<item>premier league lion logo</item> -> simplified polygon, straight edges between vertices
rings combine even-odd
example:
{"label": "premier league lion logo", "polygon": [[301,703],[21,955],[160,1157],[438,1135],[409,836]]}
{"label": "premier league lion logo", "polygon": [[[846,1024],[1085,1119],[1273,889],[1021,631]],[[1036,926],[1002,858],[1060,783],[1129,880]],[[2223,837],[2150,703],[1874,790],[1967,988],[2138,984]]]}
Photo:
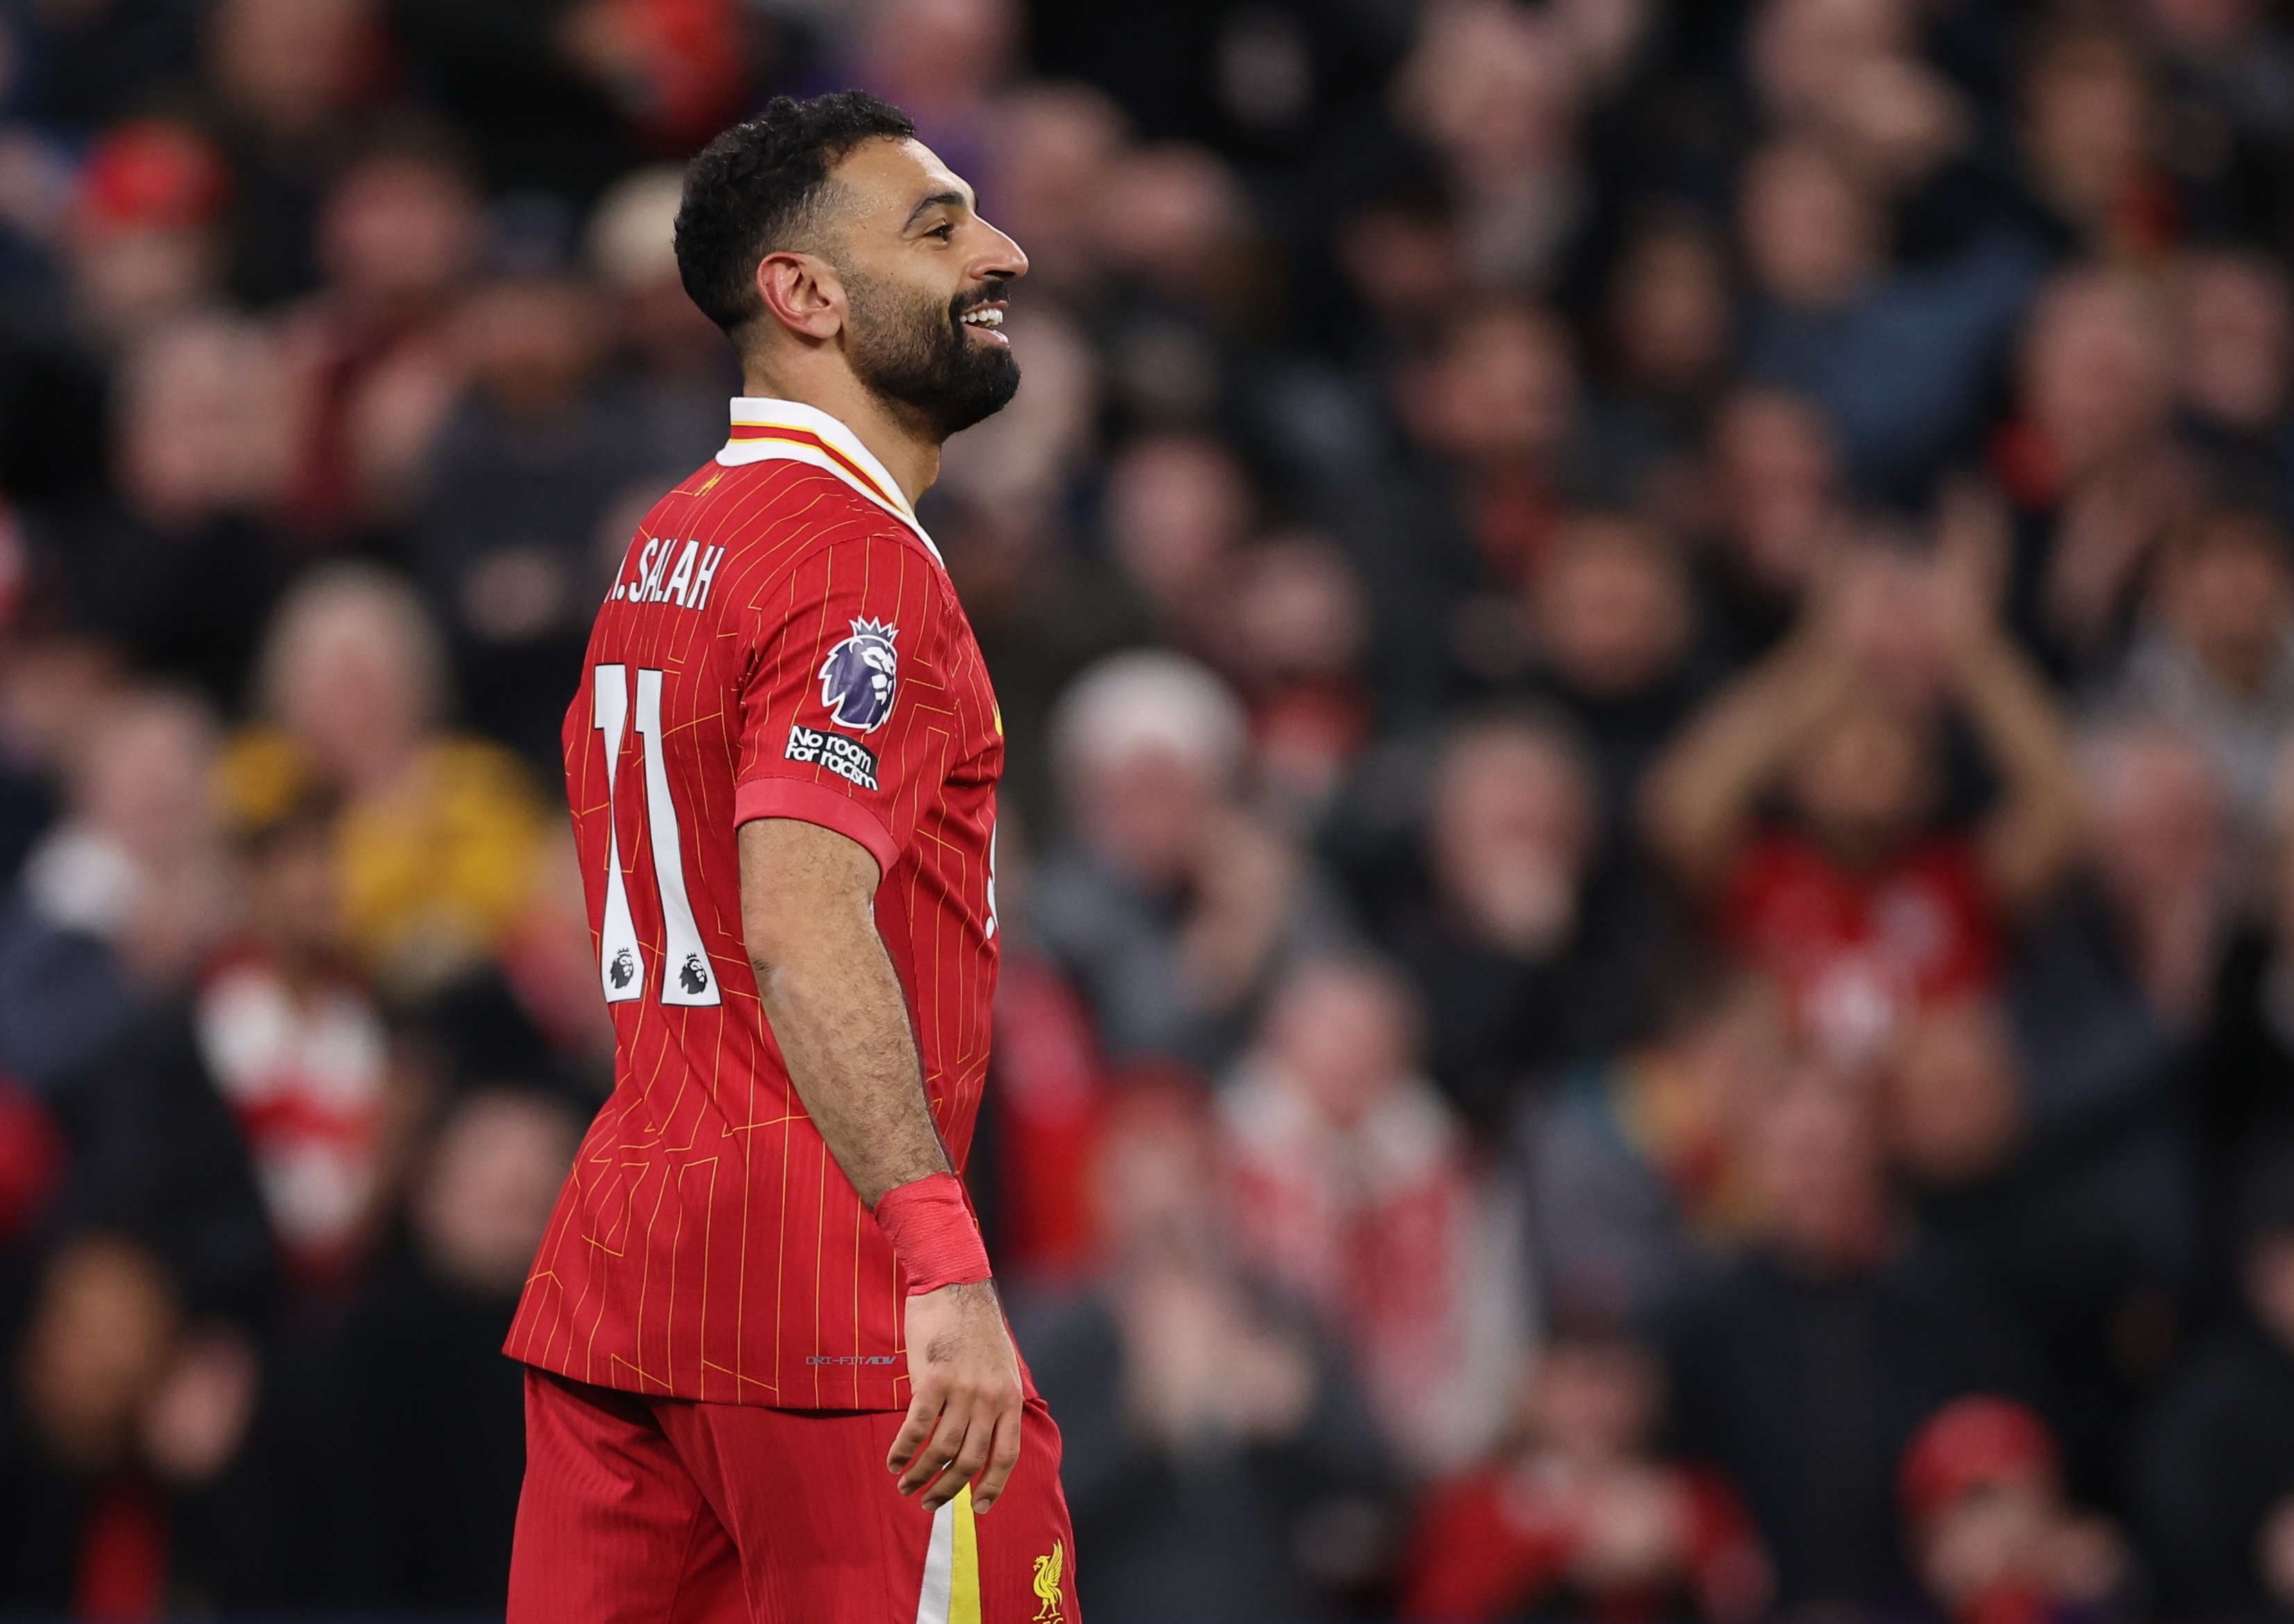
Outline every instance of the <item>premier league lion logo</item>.
{"label": "premier league lion logo", "polygon": [[821,702],[839,726],[869,734],[887,721],[893,707],[897,683],[896,627],[875,620],[851,620],[852,635],[832,648],[818,674],[822,683]]}

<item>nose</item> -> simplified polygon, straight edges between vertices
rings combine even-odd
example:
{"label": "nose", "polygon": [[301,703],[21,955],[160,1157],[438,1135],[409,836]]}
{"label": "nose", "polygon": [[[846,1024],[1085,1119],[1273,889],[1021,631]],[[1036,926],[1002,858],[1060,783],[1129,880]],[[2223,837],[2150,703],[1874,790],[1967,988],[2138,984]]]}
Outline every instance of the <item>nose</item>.
{"label": "nose", "polygon": [[980,221],[988,239],[981,255],[974,267],[976,273],[983,277],[1008,280],[1025,275],[1029,268],[1029,257],[1013,239],[984,220]]}

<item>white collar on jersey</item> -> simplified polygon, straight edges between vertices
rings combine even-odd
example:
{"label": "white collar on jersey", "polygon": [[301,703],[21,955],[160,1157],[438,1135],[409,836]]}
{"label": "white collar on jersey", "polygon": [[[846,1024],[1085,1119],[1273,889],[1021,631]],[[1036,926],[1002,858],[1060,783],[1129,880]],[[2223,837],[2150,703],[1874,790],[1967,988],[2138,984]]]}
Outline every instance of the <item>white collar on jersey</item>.
{"label": "white collar on jersey", "polygon": [[795,402],[761,397],[735,397],[730,403],[731,436],[714,459],[723,466],[736,466],[770,459],[798,460],[829,471],[871,501],[899,518],[942,564],[940,551],[921,524],[896,480],[855,434],[840,420],[818,409]]}

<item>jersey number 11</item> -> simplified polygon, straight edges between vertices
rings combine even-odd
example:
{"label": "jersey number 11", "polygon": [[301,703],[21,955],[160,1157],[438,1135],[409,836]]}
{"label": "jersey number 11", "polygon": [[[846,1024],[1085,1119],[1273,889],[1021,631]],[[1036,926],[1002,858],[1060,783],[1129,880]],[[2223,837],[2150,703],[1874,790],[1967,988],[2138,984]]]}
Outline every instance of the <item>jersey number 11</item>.
{"label": "jersey number 11", "polygon": [[[698,930],[689,902],[677,812],[670,792],[662,738],[662,670],[640,668],[637,672],[635,723],[642,745],[647,832],[663,927],[659,1002],[666,1005],[712,1006],[720,1003],[719,984]],[[619,847],[617,811],[621,792],[618,767],[630,713],[628,666],[601,663],[594,671],[593,727],[603,735],[609,801],[609,846],[600,959],[601,986],[608,1003],[641,999],[648,977],[647,959],[632,919]]]}

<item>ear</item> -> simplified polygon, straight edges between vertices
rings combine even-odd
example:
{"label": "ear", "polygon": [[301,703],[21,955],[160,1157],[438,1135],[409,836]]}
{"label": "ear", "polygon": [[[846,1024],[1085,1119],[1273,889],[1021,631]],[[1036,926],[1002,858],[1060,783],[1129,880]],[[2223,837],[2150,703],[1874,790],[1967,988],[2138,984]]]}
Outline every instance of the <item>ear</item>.
{"label": "ear", "polygon": [[784,250],[765,256],[756,268],[756,286],[764,307],[762,314],[780,327],[801,337],[824,342],[834,337],[842,326],[847,299],[834,267],[812,255]]}

